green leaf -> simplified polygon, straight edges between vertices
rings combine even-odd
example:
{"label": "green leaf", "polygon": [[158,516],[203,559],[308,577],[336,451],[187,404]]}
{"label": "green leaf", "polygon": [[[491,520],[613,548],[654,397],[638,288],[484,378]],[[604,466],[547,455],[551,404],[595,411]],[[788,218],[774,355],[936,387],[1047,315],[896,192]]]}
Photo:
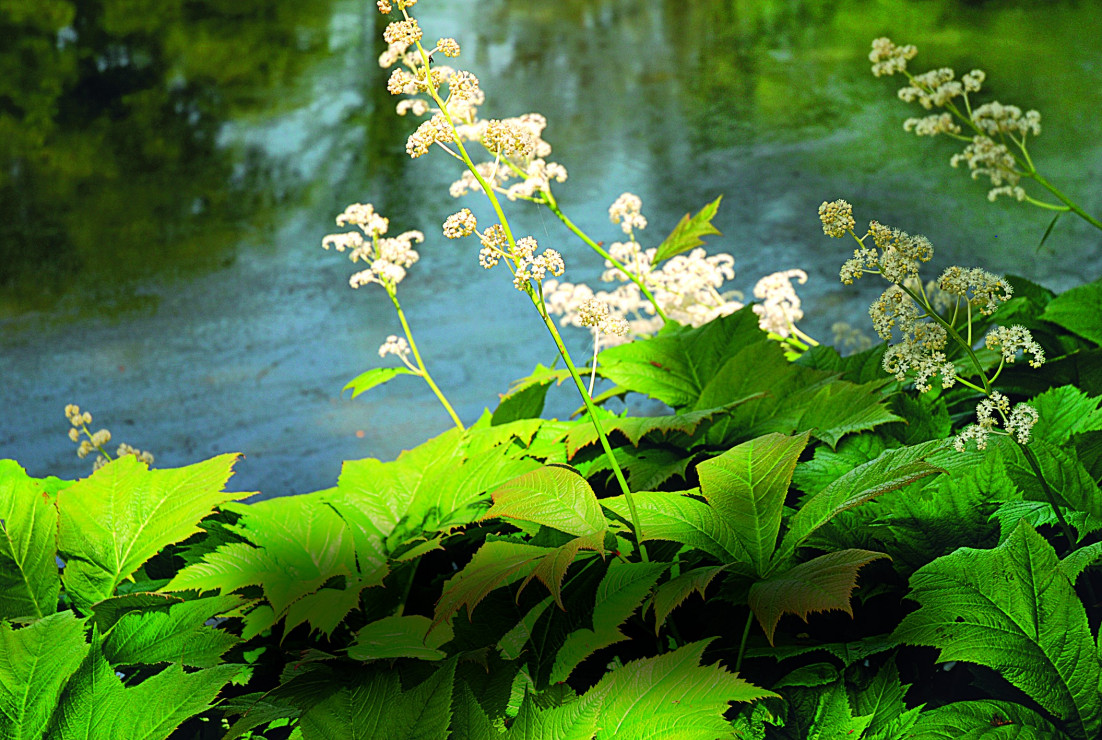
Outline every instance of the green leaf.
{"label": "green leaf", "polygon": [[586,480],[574,470],[556,465],[542,467],[506,482],[492,491],[494,504],[479,520],[497,517],[535,523],[578,536],[584,536],[606,531],[607,524],[594,492]]}
{"label": "green leaf", "polygon": [[498,405],[492,414],[491,425],[496,426],[518,420],[538,418],[543,410],[547,393],[553,383],[560,383],[571,376],[567,370],[552,370],[539,364],[531,375],[514,383],[509,389],[508,393],[502,396]]}
{"label": "green leaf", "polygon": [[785,613],[799,615],[806,623],[809,613],[841,610],[853,617],[850,599],[856,584],[857,570],[875,559],[887,558],[887,554],[863,550],[849,549],[827,553],[756,582],[749,589],[749,604],[766,634],[767,640],[773,645],[774,632],[781,616]]}
{"label": "green leaf", "polygon": [[179,664],[173,665],[130,689],[124,686],[106,659],[93,649],[65,690],[60,710],[48,736],[48,740],[96,740],[100,738],[140,738],[144,740],[163,740],[171,735],[182,722],[209,709],[221,688],[226,685],[241,666],[222,665],[191,673],[185,673]]}
{"label": "green leaf", "polygon": [[109,630],[125,615],[131,612],[155,609],[166,609],[174,604],[183,603],[183,598],[168,594],[141,592],[135,592],[127,594],[108,598],[96,603],[92,607],[92,617],[101,633],[105,633]]}
{"label": "green leaf", "polygon": [[410,369],[403,367],[387,367],[371,369],[361,374],[345,385],[342,391],[352,389],[352,399],[370,389],[383,384],[400,375],[416,375]]}
{"label": "green leaf", "polygon": [[859,691],[855,692],[853,704],[855,714],[873,717],[865,736],[871,740],[890,740],[907,737],[917,719],[920,707],[907,710],[904,698],[909,686],[901,684],[898,669],[894,660],[889,660],[877,672],[870,682]]}
{"label": "green leaf", "polygon": [[771,434],[742,443],[717,457],[699,464],[697,468],[702,493],[709,503],[721,516],[749,556],[752,567],[758,575],[765,575],[777,542],[784,503],[795,465],[808,440],[807,434],[791,437],[778,434]]}
{"label": "green leaf", "polygon": [[40,618],[56,613],[60,588],[55,539],[58,514],[42,484],[29,477],[19,465],[11,460],[1,460],[0,465],[0,619],[20,617]]}
{"label": "green leaf", "polygon": [[[676,542],[707,553],[723,563],[738,563],[749,564],[750,558],[728,522],[711,506],[687,495],[683,492],[653,492],[642,491],[633,493],[644,541],[661,540]],[[623,495],[601,500],[601,504],[629,522],[629,508]]]}
{"label": "green leaf", "polygon": [[747,702],[778,695],[753,685],[717,664],[705,667],[699,665],[704,650],[710,640],[692,642],[672,652],[631,662],[607,675],[583,697],[603,696],[598,740],[657,740],[661,738],[676,738],[680,740],[713,740],[730,732],[730,725],[722,718],[730,702]]}
{"label": "green leaf", "polygon": [[[649,491],[657,489],[676,475],[684,479],[689,465],[699,453],[692,453],[687,456],[679,447],[636,448],[626,447],[613,447],[614,456],[627,478],[631,490]],[[583,476],[590,478],[597,472],[613,470],[606,455],[601,455],[586,463],[577,463],[577,468]]]}
{"label": "green leaf", "polygon": [[[768,341],[758,325],[758,316],[748,307],[697,328],[671,327],[652,338],[612,347],[601,353],[598,373],[627,390],[638,392],[660,400],[675,408],[693,406],[701,396],[701,392],[725,363],[749,345],[753,345],[759,362],[771,355],[783,358],[783,354],[776,343]],[[749,394],[736,393],[717,402],[707,404],[709,408],[723,405]]]}
{"label": "green leaf", "polygon": [[400,521],[410,537],[420,537],[426,531],[439,531],[471,522],[483,511],[470,508],[487,499],[486,492],[508,480],[538,467],[538,463],[530,459],[510,459],[494,446],[468,456],[466,441],[457,429],[453,429],[413,449],[404,452],[394,461],[385,463],[372,459],[345,462],[335,491],[326,495],[325,500],[347,520],[363,530],[383,539],[394,532]]}
{"label": "green leaf", "polygon": [[8,622],[0,622],[0,738],[7,740],[40,740],[58,703],[62,688],[79,666],[89,648],[84,635],[84,620],[76,618],[71,611],[55,613],[16,631]]}
{"label": "green leaf", "polygon": [[392,725],[393,713],[397,707],[401,693],[397,672],[372,675],[355,687],[339,689],[304,712],[299,721],[304,740],[375,740],[379,738],[389,738],[388,732]]}
{"label": "green leaf", "polygon": [[800,394],[785,401],[786,412],[778,415],[776,430],[787,433],[810,429],[812,436],[825,442],[833,448],[844,435],[856,432],[870,430],[880,425],[902,420],[885,406],[878,389],[880,383],[856,385],[843,381],[836,381],[816,387],[813,391]]}
{"label": "green leaf", "polygon": [[500,737],[501,733],[497,732],[486,713],[477,700],[466,682],[457,682],[457,690],[453,692],[453,704],[452,725],[454,738],[466,738],[470,740],[493,740]]}
{"label": "green leaf", "polygon": [[422,615],[389,616],[368,624],[357,632],[354,643],[348,647],[348,656],[358,660],[369,660],[404,657],[426,660],[440,660],[447,656],[438,648],[452,638],[451,631],[443,627],[430,632],[432,620]]}
{"label": "green leaf", "polygon": [[653,259],[653,264],[657,265],[665,260],[704,244],[702,237],[710,235],[722,235],[711,223],[717,212],[722,196],[718,196],[716,200],[706,205],[694,216],[690,217],[689,213],[685,214],[670,234],[659,246]]}
{"label": "green leaf", "polygon": [[1020,704],[1005,701],[985,700],[975,700],[952,703],[922,712],[912,730],[914,737],[935,740],[1063,740],[1067,737],[1048,721],[1033,710]]}
{"label": "green leaf", "polygon": [[[1034,453],[1045,480],[1057,503],[1096,519],[1102,518],[1102,498],[1097,484],[1078,459],[1075,450],[1068,447],[1053,445],[1042,439],[1032,439],[1028,447]],[[1048,497],[1034,471],[1019,446],[1004,442],[998,448],[1011,478],[1022,491],[1024,498],[1047,501]]]}
{"label": "green leaf", "polygon": [[655,614],[655,632],[656,636],[670,613],[685,601],[694,590],[703,600],[707,588],[716,575],[726,569],[726,565],[720,566],[706,566],[686,571],[664,583],[656,589],[650,602],[653,606]]}
{"label": "green leaf", "polygon": [[450,620],[465,605],[469,617],[477,605],[492,591],[525,578],[533,572],[541,559],[554,549],[504,540],[487,540],[464,568],[446,582],[436,608],[433,625]]}
{"label": "green leaf", "polygon": [[506,736],[508,740],[592,740],[599,728],[601,701],[581,699],[570,702],[563,706],[543,709],[538,708],[531,694],[527,694],[521,705],[516,720]]}
{"label": "green leaf", "polygon": [[991,667],[1053,715],[1068,724],[1069,731],[1078,738],[1098,738],[1102,712],[1099,696],[1099,663],[1084,607],[1060,565],[1053,547],[1031,527],[1023,521],[1003,543],[991,551],[962,548],[921,568],[911,577],[911,597],[922,606],[905,617],[892,636],[901,643],[940,648],[939,661],[962,660]]}
{"label": "green leaf", "polygon": [[211,667],[219,664],[222,655],[241,640],[227,631],[205,626],[207,619],[221,615],[240,605],[240,598],[232,595],[183,602],[173,605],[166,611],[128,612],[105,637],[102,652],[113,665],[152,664],[163,662],[181,663],[193,667]]}
{"label": "green leaf", "polygon": [[1097,345],[1102,345],[1102,281],[1096,281],[1064,292],[1049,302],[1040,318],[1055,323],[1091,341]]}
{"label": "green leaf", "polygon": [[1084,570],[1102,559],[1102,542],[1095,542],[1071,552],[1060,561],[1060,570],[1073,585]]}
{"label": "green leaf", "polygon": [[807,740],[832,740],[836,738],[861,737],[872,721],[873,716],[854,716],[845,688],[839,683],[822,692],[811,725],[811,731],[807,736]]}
{"label": "green leaf", "polygon": [[1053,445],[1065,445],[1073,435],[1102,429],[1102,413],[1098,409],[1101,398],[1091,398],[1073,386],[1069,385],[1051,389],[1035,397],[1028,402],[1038,413],[1039,417],[1031,432],[1031,437],[1043,439]]}
{"label": "green leaf", "polygon": [[628,563],[612,561],[598,587],[592,614],[592,628],[582,628],[570,633],[557,652],[550,678],[550,682],[565,682],[580,663],[598,650],[628,639],[619,628],[637,609],[659,578],[669,567],[669,563]]}
{"label": "green leaf", "polygon": [[[694,435],[701,424],[710,421],[715,417],[728,412],[738,405],[763,396],[765,392],[759,392],[720,407],[667,416],[649,417],[620,417],[599,410],[599,418],[606,435],[611,436],[613,432],[618,432],[626,436],[633,446],[638,447],[643,438],[649,435],[656,437],[667,436],[675,432],[690,436]],[[576,425],[566,437],[568,457],[572,458],[585,446],[598,443],[600,438],[592,422]]]}
{"label": "green leaf", "polygon": [[62,577],[67,592],[82,610],[112,595],[122,581],[169,544],[177,543],[200,531],[197,523],[212,512],[214,507],[251,494],[222,491],[238,455],[226,454],[185,468],[150,470],[133,455],[125,455],[105,465],[93,474],[58,493],[60,556],[67,562]]}
{"label": "green leaf", "polygon": [[376,740],[381,737],[390,740],[446,740],[451,716],[452,692],[455,661],[450,660],[414,689],[402,693],[396,672],[390,671],[373,675],[356,686],[341,688],[313,706],[300,717],[299,724],[304,740]]}
{"label": "green leaf", "polygon": [[788,522],[789,528],[777,553],[775,564],[783,564],[810,534],[841,512],[927,476],[945,471],[923,460],[944,444],[937,440],[914,446],[887,450],[871,461],[863,464],[844,474],[819,492],[805,500],[799,510]]}

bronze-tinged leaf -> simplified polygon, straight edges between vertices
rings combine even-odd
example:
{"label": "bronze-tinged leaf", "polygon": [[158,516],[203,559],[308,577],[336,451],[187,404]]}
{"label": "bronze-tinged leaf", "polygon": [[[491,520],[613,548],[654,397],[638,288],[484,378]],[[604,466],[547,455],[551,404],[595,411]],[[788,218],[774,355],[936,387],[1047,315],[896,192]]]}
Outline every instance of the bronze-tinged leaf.
{"label": "bronze-tinged leaf", "polygon": [[749,604],[772,645],[776,625],[783,614],[796,614],[806,621],[809,613],[841,609],[852,616],[850,597],[855,586],[858,569],[871,561],[890,557],[883,553],[854,549],[848,549],[822,555],[755,583],[749,590]]}
{"label": "bronze-tinged leaf", "polygon": [[518,596],[533,578],[537,578],[548,588],[560,609],[566,610],[561,598],[562,582],[569,567],[575,560],[579,551],[583,549],[604,552],[604,531],[576,538],[554,549],[541,558],[536,567],[525,579],[518,590]]}
{"label": "bronze-tinged leaf", "polygon": [[492,493],[494,504],[481,519],[500,517],[538,524],[577,536],[604,534],[607,524],[593,489],[580,474],[564,466],[548,465],[517,477],[494,489]]}
{"label": "bronze-tinged leaf", "polygon": [[704,244],[702,237],[710,235],[721,235],[720,231],[713,226],[711,220],[716,215],[722,196],[718,196],[716,200],[704,206],[695,216],[690,216],[687,212],[682,218],[671,233],[659,246],[653,260],[655,265],[665,260]]}
{"label": "bronze-tinged leaf", "polygon": [[492,591],[527,577],[537,566],[543,557],[556,549],[503,540],[486,541],[465,567],[446,582],[436,607],[433,625],[449,621],[466,605],[469,617],[477,605]]}
{"label": "bronze-tinged leaf", "polygon": [[651,601],[655,614],[655,633],[657,637],[661,627],[670,613],[685,601],[694,591],[704,598],[707,587],[716,576],[728,567],[726,564],[719,566],[706,566],[687,571],[661,585],[657,588]]}

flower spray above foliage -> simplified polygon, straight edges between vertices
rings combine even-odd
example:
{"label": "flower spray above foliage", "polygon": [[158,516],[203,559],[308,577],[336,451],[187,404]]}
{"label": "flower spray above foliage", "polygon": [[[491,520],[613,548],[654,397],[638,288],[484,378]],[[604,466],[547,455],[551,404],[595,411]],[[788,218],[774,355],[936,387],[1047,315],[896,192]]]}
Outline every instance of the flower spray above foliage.
{"label": "flower spray above foliage", "polygon": [[[875,77],[904,74],[910,84],[898,90],[898,97],[905,102],[918,102],[925,110],[942,109],[941,113],[909,118],[904,123],[904,130],[923,136],[944,135],[966,143],[964,150],[952,156],[950,163],[954,168],[965,162],[975,179],[986,176],[992,185],[987,198],[993,202],[1000,196],[1008,196],[1057,213],[1048,230],[1063,213],[1072,212],[1097,228],[1102,229],[1102,222],[1088,213],[1046,179],[1034,165],[1028,149],[1028,137],[1041,134],[1041,114],[1035,110],[1022,111],[1020,107],[996,101],[975,105],[971,95],[979,92],[986,78],[984,70],[973,70],[957,79],[953,68],[941,68],[915,75],[907,69],[908,62],[918,54],[915,45],[897,45],[886,37],[873,40],[869,57]],[[1023,186],[1023,179],[1035,182],[1061,202],[1055,203],[1032,197]]]}

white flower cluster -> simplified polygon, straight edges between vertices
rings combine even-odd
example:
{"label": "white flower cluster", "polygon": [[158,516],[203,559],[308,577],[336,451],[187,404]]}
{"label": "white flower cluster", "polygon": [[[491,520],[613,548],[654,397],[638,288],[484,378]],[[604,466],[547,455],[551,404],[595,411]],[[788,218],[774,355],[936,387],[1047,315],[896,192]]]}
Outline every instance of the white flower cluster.
{"label": "white flower cluster", "polygon": [[985,337],[985,343],[988,349],[1000,351],[1004,363],[1010,364],[1014,363],[1019,352],[1031,354],[1033,359],[1029,360],[1030,367],[1039,368],[1045,361],[1044,351],[1034,339],[1028,329],[1020,325],[1006,327],[993,327]]}
{"label": "white flower cluster", "polygon": [[[859,238],[861,245],[853,251],[854,256],[843,264],[839,274],[842,283],[851,284],[865,273],[880,274],[893,283],[903,283],[909,279],[917,278],[920,262],[928,262],[933,253],[932,246],[926,237],[919,235],[912,236],[903,231],[885,226],[876,221],[871,221],[866,236]],[[824,213],[823,206],[829,205],[825,203],[820,208],[820,218],[823,222],[824,231],[830,236],[837,232],[836,216],[830,212]],[[866,246],[863,240],[871,236],[874,246]]]}
{"label": "white flower cluster", "polygon": [[807,282],[808,277],[805,271],[798,269],[790,269],[765,276],[756,283],[753,292],[754,296],[763,302],[754,305],[752,309],[759,317],[759,325],[763,330],[785,337],[789,336],[794,325],[804,317],[800,300],[792,284],[793,277],[801,285]]}
{"label": "white flower cluster", "polygon": [[589,298],[582,303],[578,310],[578,322],[583,326],[592,328],[595,332],[620,337],[626,336],[629,329],[627,322],[621,317],[612,315],[608,304],[596,298]]}
{"label": "white flower cluster", "polygon": [[332,247],[339,252],[348,251],[350,260],[354,262],[362,261],[370,265],[367,269],[354,273],[349,280],[351,287],[356,288],[369,283],[377,283],[392,290],[405,278],[407,269],[420,259],[412,244],[424,242],[424,233],[414,230],[408,231],[391,238],[382,238],[389,227],[389,220],[376,213],[372,204],[358,204],[349,205],[337,219],[338,225],[354,224],[362,231],[326,235],[322,241],[322,247],[327,250]]}
{"label": "white flower cluster", "polygon": [[[734,278],[734,259],[728,254],[708,255],[702,247],[671,258],[655,269],[653,261],[658,249],[643,249],[635,239],[635,231],[646,228],[647,221],[641,212],[641,200],[636,196],[625,192],[610,208],[610,220],[619,224],[630,237],[629,241],[611,243],[607,253],[649,289],[659,305],[669,318],[684,324],[698,326],[742,308],[741,295],[733,291],[721,291],[725,281]],[[654,334],[664,323],[655,313],[654,307],[628,275],[610,260],[606,260],[606,268],[601,277],[603,282],[621,282],[613,291],[594,291],[586,285],[552,281],[545,284],[544,297],[549,313],[559,316],[561,325],[585,326],[580,312],[589,301],[596,300],[608,306],[612,316],[623,319],[627,328],[619,341]],[[615,338],[605,344],[617,343]]]}
{"label": "white flower cluster", "polygon": [[[967,95],[980,90],[987,75],[981,70],[973,70],[957,80],[952,69],[942,68],[915,75],[906,72],[906,61],[914,57],[917,52],[914,46],[898,47],[885,37],[873,40],[870,58],[875,76],[900,72],[907,74],[910,84],[898,90],[898,97],[905,102],[917,102],[926,110],[949,107],[950,111],[919,118],[908,118],[904,123],[904,130],[923,136],[946,134],[963,139],[962,128],[954,119],[954,114],[971,125],[976,133],[962,152],[952,156],[950,163],[955,168],[963,161],[971,169],[973,180],[983,176],[990,178],[993,187],[988,191],[988,199],[993,201],[1003,194],[1023,201],[1027,194],[1019,184],[1022,174],[1007,145],[1007,140],[1023,148],[1028,134],[1041,134],[1040,113],[1035,110],[1024,112],[1017,106],[1005,105],[995,101],[972,107]],[[964,99],[964,106],[954,107],[951,102],[959,97]]]}
{"label": "white flower cluster", "polygon": [[[1039,419],[1038,411],[1025,403],[1019,403],[1011,409],[1009,400],[998,391],[993,391],[988,398],[981,401],[977,408],[977,423],[966,427],[954,440],[954,448],[959,452],[964,452],[969,441],[974,441],[978,450],[985,450],[991,434],[1015,437],[1020,444],[1027,444],[1030,438],[1032,429]],[[1004,432],[997,429],[999,420],[994,417],[992,413],[997,413],[1002,422]]]}
{"label": "white flower cluster", "polygon": [[624,192],[609,208],[610,221],[620,224],[624,233],[630,235],[635,229],[644,230],[647,225],[647,220],[641,213],[642,202],[640,198],[633,194]]}

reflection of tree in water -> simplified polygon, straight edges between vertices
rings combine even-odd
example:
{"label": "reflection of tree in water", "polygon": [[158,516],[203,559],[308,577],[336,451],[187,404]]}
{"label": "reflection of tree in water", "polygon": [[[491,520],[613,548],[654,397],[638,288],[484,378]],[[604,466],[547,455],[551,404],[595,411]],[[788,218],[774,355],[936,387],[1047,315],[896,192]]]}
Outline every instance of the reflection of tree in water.
{"label": "reflection of tree in water", "polygon": [[324,49],[329,0],[7,0],[0,7],[0,37],[6,40],[0,55],[0,291],[25,306],[62,292],[62,285],[76,274],[102,282],[146,274],[142,266],[168,261],[180,267],[216,260],[243,223],[260,217],[245,180],[234,190],[234,162],[216,147],[215,137],[223,120],[267,107],[271,89],[286,85],[317,52]]}

